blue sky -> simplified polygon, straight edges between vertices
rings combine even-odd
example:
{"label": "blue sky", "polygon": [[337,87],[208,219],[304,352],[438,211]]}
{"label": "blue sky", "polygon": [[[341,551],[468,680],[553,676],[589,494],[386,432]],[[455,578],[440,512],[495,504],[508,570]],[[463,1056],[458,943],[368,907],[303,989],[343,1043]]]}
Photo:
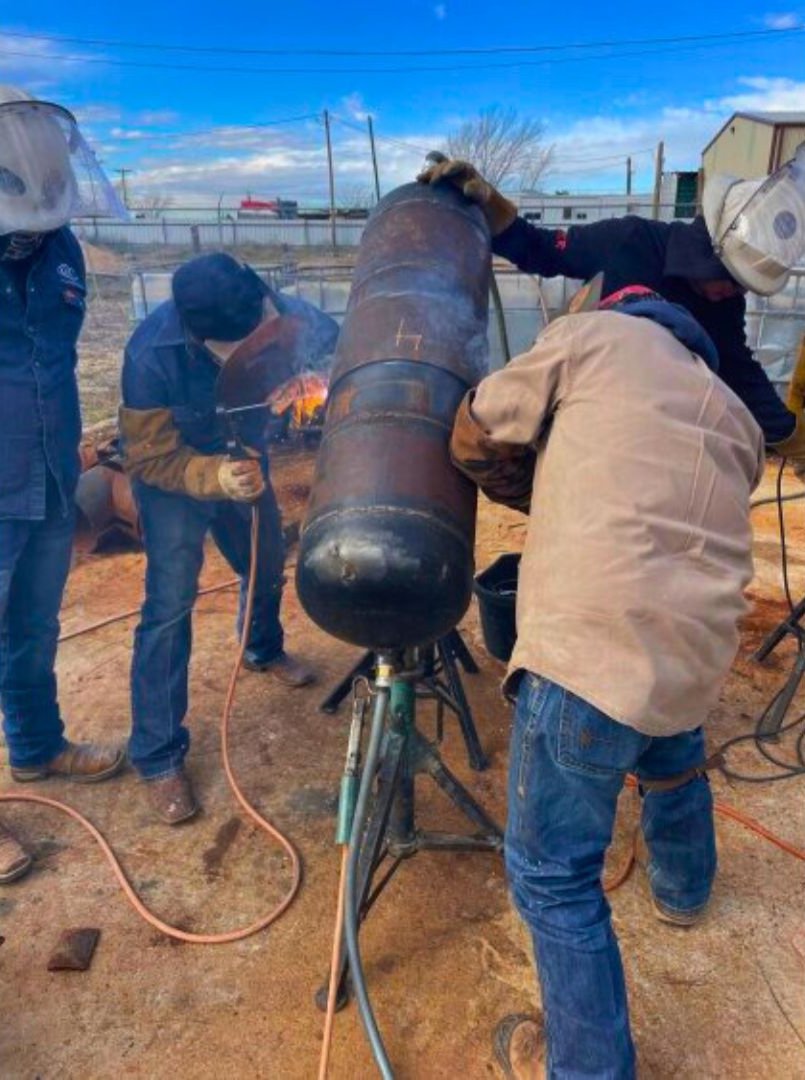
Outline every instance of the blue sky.
{"label": "blue sky", "polygon": [[[664,138],[669,168],[696,168],[702,146],[735,109],[805,109],[805,33],[789,31],[805,23],[805,7],[771,7],[733,0],[725,22],[725,5],[701,5],[681,16],[664,4],[649,13],[646,5],[547,5],[511,0],[498,6],[488,0],[413,1],[406,4],[287,2],[231,5],[146,0],[126,5],[36,0],[36,19],[0,20],[0,82],[14,83],[73,108],[107,168],[131,167],[130,188],[135,195],[165,195],[180,203],[237,199],[247,192],[320,201],[327,190],[320,111],[332,111],[337,190],[344,202],[370,189],[371,177],[364,125],[367,112],[375,118],[383,188],[390,188],[415,174],[424,149],[437,144],[463,119],[490,105],[512,106],[544,123],[546,143],[554,146],[554,165],[544,184],[545,190],[622,191],[627,154],[635,157],[637,191],[651,186],[652,148]],[[614,41],[610,47],[521,53],[397,56],[392,52],[551,46]],[[772,29],[786,32],[697,43],[625,44],[640,39],[751,33]],[[315,50],[346,50],[364,55],[315,55]],[[249,127],[287,118],[291,122],[274,127]],[[81,39],[54,42],[36,34]],[[172,45],[200,51],[172,51],[155,47]],[[206,50],[279,50],[248,53]]]}

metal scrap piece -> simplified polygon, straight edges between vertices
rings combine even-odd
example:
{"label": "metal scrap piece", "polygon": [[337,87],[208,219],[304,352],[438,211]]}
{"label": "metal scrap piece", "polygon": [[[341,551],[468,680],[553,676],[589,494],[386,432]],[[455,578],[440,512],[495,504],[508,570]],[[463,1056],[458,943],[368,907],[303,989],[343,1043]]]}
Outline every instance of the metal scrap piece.
{"label": "metal scrap piece", "polygon": [[56,946],[48,961],[47,970],[51,971],[68,970],[84,971],[88,969],[100,936],[100,930],[93,928],[76,928],[62,931]]}

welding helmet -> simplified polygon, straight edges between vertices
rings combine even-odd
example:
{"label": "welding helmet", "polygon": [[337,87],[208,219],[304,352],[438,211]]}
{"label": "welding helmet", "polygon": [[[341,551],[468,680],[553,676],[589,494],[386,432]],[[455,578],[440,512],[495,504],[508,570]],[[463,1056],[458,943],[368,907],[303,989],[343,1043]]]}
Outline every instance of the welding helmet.
{"label": "welding helmet", "polygon": [[794,158],[765,180],[740,180],[730,176],[715,175],[706,184],[703,197],[703,211],[715,252],[735,279],[748,289],[761,295],[772,295],[785,287],[792,269],[805,256],[805,143]]}
{"label": "welding helmet", "polygon": [[225,362],[238,346],[258,329],[262,323],[276,311],[271,303],[270,290],[253,269],[227,253],[218,252],[196,257],[176,270],[172,284],[173,299],[186,330],[197,341],[201,342],[220,362]]}
{"label": "welding helmet", "polygon": [[0,235],[22,232],[45,233],[60,228],[74,216],[127,216],[95,156],[79,131],[75,119],[69,111],[57,105],[33,99],[23,91],[7,86],[0,86]]}

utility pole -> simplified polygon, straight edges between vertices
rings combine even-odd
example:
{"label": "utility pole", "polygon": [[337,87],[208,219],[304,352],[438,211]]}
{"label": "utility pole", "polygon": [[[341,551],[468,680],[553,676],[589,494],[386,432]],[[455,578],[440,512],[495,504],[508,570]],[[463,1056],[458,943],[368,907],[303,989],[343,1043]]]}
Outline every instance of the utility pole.
{"label": "utility pole", "polygon": [[381,197],[378,167],[375,142],[372,117],[368,114],[367,120],[372,160],[376,200],[379,202]]}
{"label": "utility pole", "polygon": [[121,194],[124,205],[127,209],[129,208],[128,191],[126,179],[127,175],[131,174],[133,170],[128,168],[121,168],[114,170],[121,176]]}
{"label": "utility pole", "polygon": [[632,193],[633,174],[632,159],[630,155],[626,160],[626,195],[631,197]]}
{"label": "utility pole", "polygon": [[323,113],[326,140],[326,144],[328,164],[329,188],[330,212],[331,242],[334,252],[337,246],[336,233],[336,211],[334,181],[333,161],[329,112],[325,109]]}
{"label": "utility pole", "polygon": [[654,220],[658,220],[660,216],[660,205],[663,173],[664,169],[664,142],[661,140],[658,144],[656,153],[655,166],[655,173],[653,199],[653,209],[652,216]]}

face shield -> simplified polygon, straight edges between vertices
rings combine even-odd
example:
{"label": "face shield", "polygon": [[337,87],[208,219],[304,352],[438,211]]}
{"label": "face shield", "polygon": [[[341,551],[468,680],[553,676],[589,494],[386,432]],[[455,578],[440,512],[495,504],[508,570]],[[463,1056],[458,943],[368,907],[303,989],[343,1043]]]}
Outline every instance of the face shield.
{"label": "face shield", "polygon": [[784,288],[792,268],[805,258],[805,143],[793,159],[764,181],[737,181],[727,177],[714,177],[705,192],[704,210],[714,249],[734,278],[748,289],[761,295],[771,295]]}
{"label": "face shield", "polygon": [[43,233],[58,229],[76,216],[111,216],[125,218],[127,214],[89,146],[83,138],[71,113],[57,105],[33,100],[13,100],[0,104],[0,235],[17,232]]}
{"label": "face shield", "polygon": [[253,330],[244,338],[233,341],[227,341],[204,338],[203,345],[221,365],[225,364],[236,354],[241,361],[259,355],[267,345],[272,344],[276,341],[280,327],[277,321],[278,313],[270,298],[267,296],[263,299],[261,320]]}
{"label": "face shield", "polygon": [[270,299],[266,297],[263,319],[248,337],[237,342],[215,342],[208,340],[203,343],[222,366],[218,376],[216,394],[218,403],[229,409],[247,407],[266,402],[269,395],[294,374],[294,345],[300,329],[295,316],[278,315]]}

